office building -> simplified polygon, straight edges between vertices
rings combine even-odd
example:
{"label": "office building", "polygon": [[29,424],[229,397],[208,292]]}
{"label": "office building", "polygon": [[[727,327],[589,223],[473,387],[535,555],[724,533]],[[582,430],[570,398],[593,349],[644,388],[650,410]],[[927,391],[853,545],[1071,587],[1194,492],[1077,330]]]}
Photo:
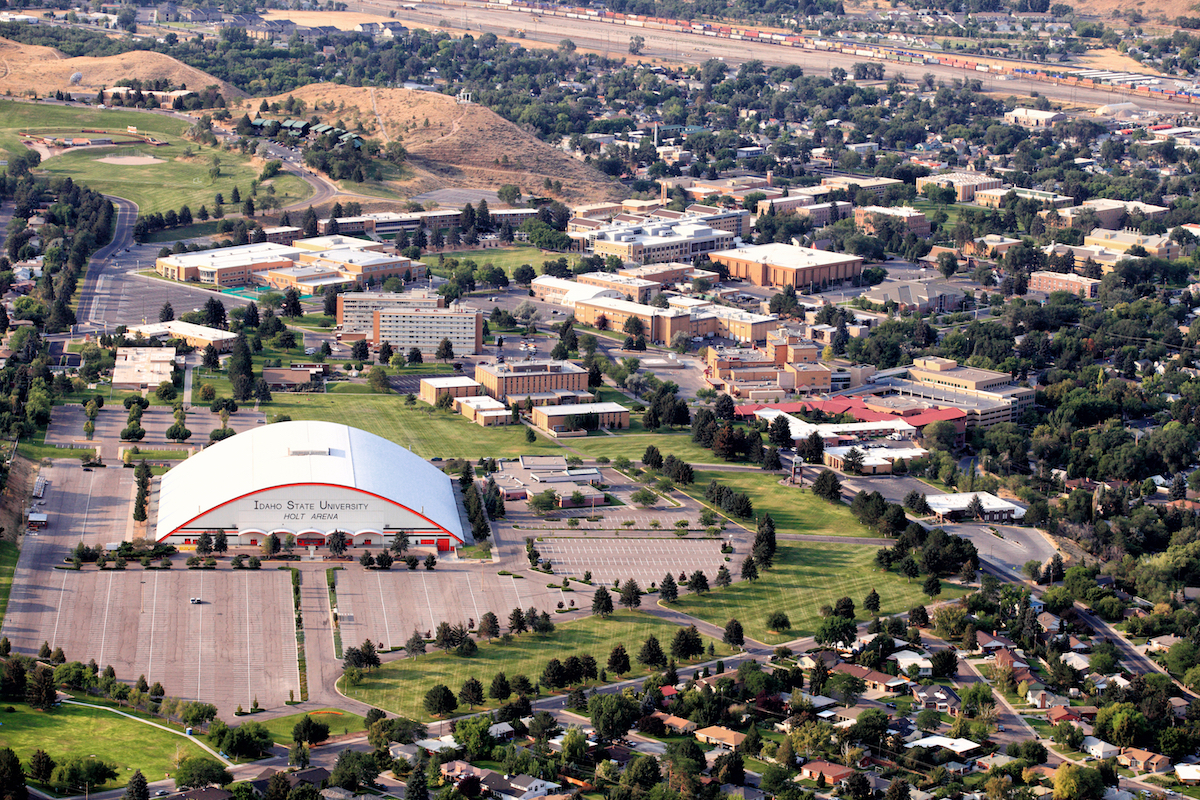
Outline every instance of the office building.
{"label": "office building", "polygon": [[1046,271],[1035,271],[1029,275],[1028,291],[1050,293],[1060,291],[1066,291],[1086,299],[1097,298],[1101,281],[1097,279],[1088,278],[1074,273],[1062,273]]}
{"label": "office building", "polygon": [[368,292],[350,292],[338,294],[335,320],[336,324],[343,333],[367,333],[373,330],[376,310],[392,308],[404,308],[429,310],[445,308],[445,297],[423,291],[396,293]]}
{"label": "office building", "polygon": [[570,361],[532,360],[531,361],[481,364],[476,365],[474,377],[488,395],[510,406],[513,396],[525,396],[561,392],[586,394],[588,389],[588,371]]}
{"label": "office building", "polygon": [[1179,257],[1181,253],[1181,246],[1167,235],[1145,235],[1131,231],[1096,228],[1084,237],[1084,246],[1098,246],[1121,253],[1128,254],[1131,249],[1138,247],[1145,251],[1145,255],[1150,257],[1170,260]]}
{"label": "office building", "polygon": [[854,209],[854,218],[856,227],[866,233],[875,234],[879,228],[878,219],[882,217],[901,220],[906,230],[921,238],[927,238],[931,233],[931,225],[922,212],[909,207],[899,207],[863,206]]}
{"label": "office building", "polygon": [[481,311],[457,305],[446,309],[423,309],[400,306],[392,306],[374,310],[371,335],[367,339],[375,346],[387,341],[394,351],[404,353],[414,347],[426,354],[433,354],[443,340],[450,340],[455,355],[476,354],[482,352],[483,340],[483,315]]}

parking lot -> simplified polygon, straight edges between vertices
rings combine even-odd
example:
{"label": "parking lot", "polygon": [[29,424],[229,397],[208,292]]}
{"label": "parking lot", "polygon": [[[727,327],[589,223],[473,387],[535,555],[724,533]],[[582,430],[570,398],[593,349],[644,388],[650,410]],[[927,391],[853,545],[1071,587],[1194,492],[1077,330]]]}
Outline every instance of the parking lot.
{"label": "parking lot", "polygon": [[551,561],[555,575],[582,579],[585,572],[591,571],[594,583],[611,585],[615,580],[635,579],[643,589],[660,582],[668,572],[679,581],[680,574],[689,575],[698,569],[703,571],[711,584],[721,564],[736,572],[720,551],[722,539],[660,539],[638,538],[582,539],[548,538],[537,542],[536,546],[542,557]]}
{"label": "parking lot", "polygon": [[[444,561],[434,571],[398,569],[369,571],[354,567],[337,572],[337,600],[343,644],[349,646],[370,639],[387,647],[399,647],[405,643],[414,629],[425,635],[434,633],[439,623],[477,623],[485,612],[492,611],[503,624],[512,608],[527,609],[531,607],[554,614],[560,599],[566,606],[575,595],[546,587],[555,578],[549,575],[545,581],[499,575],[486,564],[474,565]],[[589,596],[585,605],[591,609]]]}
{"label": "parking lot", "polygon": [[[99,447],[104,458],[115,458],[117,445],[121,445],[120,432],[128,425],[128,413],[121,403],[125,393],[106,400],[95,421],[95,429],[92,440],[88,440],[83,432],[86,416],[83,406],[73,405],[55,407],[52,420],[46,434],[46,444],[62,446]],[[140,424],[146,432],[145,437],[135,444],[145,448],[161,445],[180,448],[179,443],[166,440],[165,432],[174,422],[173,409],[163,406],[153,406],[144,410]],[[202,447],[208,440],[209,431],[221,427],[220,418],[206,407],[196,407],[188,416],[186,425],[194,434],[185,444]],[[240,433],[252,429],[266,417],[251,407],[245,407],[229,417],[229,427]],[[71,452],[64,450],[63,457],[69,457]]]}
{"label": "parking lot", "polygon": [[[149,682],[161,681],[168,695],[192,698],[216,704],[225,715],[239,704],[248,709],[256,696],[264,707],[280,706],[289,699],[288,689],[300,692],[289,573],[277,571],[187,571],[178,562],[173,570],[42,570],[35,573],[21,560],[2,629],[16,650],[34,654],[44,641],[61,648],[70,660],[95,660],[102,665],[112,664],[119,678],[131,681],[144,674]],[[202,598],[200,605],[188,602],[191,597]]]}

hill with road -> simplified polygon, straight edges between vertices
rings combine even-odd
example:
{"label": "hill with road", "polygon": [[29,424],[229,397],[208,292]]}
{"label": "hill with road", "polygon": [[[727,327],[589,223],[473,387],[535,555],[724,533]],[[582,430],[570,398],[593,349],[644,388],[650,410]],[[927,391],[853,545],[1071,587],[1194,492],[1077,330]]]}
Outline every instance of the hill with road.
{"label": "hill with road", "polygon": [[[116,85],[121,79],[139,79],[146,81],[165,78],[173,85],[185,85],[194,91],[216,84],[225,98],[244,97],[244,93],[227,83],[164,54],[151,51],[139,51],[101,57],[70,57],[51,47],[23,44],[0,37],[0,92],[21,95],[32,90],[43,96],[58,91],[95,91]],[[76,83],[70,82],[74,73],[80,73],[81,79]]]}
{"label": "hill with road", "polygon": [[315,114],[324,121],[351,129],[361,123],[368,136],[384,142],[399,140],[409,152],[409,174],[388,182],[388,188],[408,194],[445,187],[490,188],[505,184],[518,185],[526,195],[541,193],[543,180],[561,181],[564,188],[559,198],[567,202],[620,198],[624,194],[619,184],[596,169],[570,157],[483,106],[471,103],[459,103],[455,98],[434,92],[402,89],[375,89],[323,83],[302,87],[286,95],[267,98],[268,103],[285,102],[289,95],[305,102],[305,117]]}

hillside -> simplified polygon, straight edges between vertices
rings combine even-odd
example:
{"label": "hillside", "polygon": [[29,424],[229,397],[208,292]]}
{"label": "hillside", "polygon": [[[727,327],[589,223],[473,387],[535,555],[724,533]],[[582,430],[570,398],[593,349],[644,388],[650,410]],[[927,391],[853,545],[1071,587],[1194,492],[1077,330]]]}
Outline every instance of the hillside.
{"label": "hillside", "polygon": [[[22,44],[0,37],[0,92],[17,95],[33,90],[43,95],[59,90],[97,90],[115,85],[120,79],[139,79],[146,80],[166,78],[174,84],[183,84],[192,89],[200,89],[216,83],[226,98],[244,97],[244,93],[204,72],[188,66],[168,56],[154,52],[135,52],[103,57],[83,57],[69,58],[53,48]],[[72,85],[70,79],[75,72],[83,74],[80,83]]]}
{"label": "hillside", "polygon": [[[504,184],[518,185],[526,196],[541,193],[544,178],[562,182],[564,203],[623,197],[622,186],[595,169],[559,151],[486,108],[476,104],[459,104],[454,98],[432,92],[392,89],[357,88],[325,83],[302,87],[289,94],[306,104],[305,116],[318,115],[322,120],[351,128],[361,122],[368,136],[383,141],[400,140],[410,154],[409,165],[414,175],[402,181],[389,182],[389,188],[411,194],[443,187],[494,188]],[[288,94],[267,99],[269,103],[286,101]],[[255,100],[248,107],[257,108]]]}

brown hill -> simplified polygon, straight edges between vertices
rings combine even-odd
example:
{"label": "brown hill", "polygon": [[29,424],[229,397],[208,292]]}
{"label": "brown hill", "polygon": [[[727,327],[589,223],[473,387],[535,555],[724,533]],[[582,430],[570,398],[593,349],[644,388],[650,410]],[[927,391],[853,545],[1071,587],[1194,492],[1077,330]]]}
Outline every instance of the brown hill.
{"label": "brown hill", "polygon": [[[361,123],[368,136],[382,141],[399,140],[410,153],[409,165],[415,172],[413,179],[397,182],[394,188],[413,194],[432,188],[456,187],[493,188],[505,184],[517,184],[526,195],[541,193],[545,178],[563,183],[562,200],[571,202],[618,198],[625,194],[620,184],[592,167],[570,157],[481,105],[457,102],[454,98],[433,92],[398,89],[357,88],[325,83],[302,87],[289,94],[306,104],[305,117],[315,114],[323,121],[352,128]],[[287,95],[267,99],[269,103],[286,101]]]}
{"label": "brown hill", "polygon": [[[32,89],[43,95],[59,90],[97,90],[115,85],[121,79],[151,79],[166,78],[174,84],[185,84],[193,90],[216,84],[226,98],[244,97],[244,93],[228,84],[163,54],[145,51],[102,57],[68,57],[53,48],[23,44],[0,38],[0,91],[18,95]],[[79,83],[71,84],[71,76],[77,72],[83,76]]]}

